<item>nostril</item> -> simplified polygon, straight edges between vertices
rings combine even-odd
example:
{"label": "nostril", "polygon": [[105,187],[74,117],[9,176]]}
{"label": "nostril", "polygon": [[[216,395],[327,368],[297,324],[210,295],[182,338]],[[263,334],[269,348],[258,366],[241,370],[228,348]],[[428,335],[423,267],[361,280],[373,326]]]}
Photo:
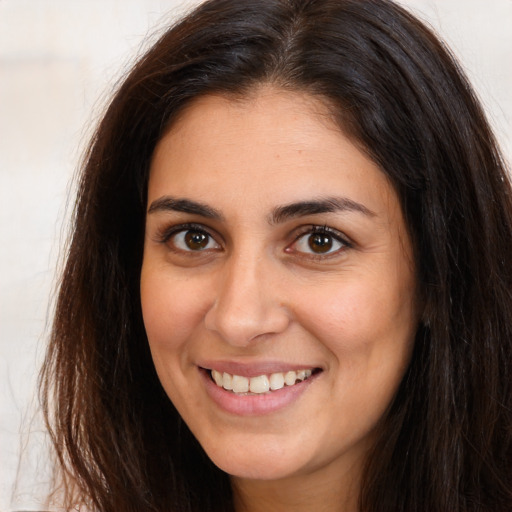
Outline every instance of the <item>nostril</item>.
{"label": "nostril", "polygon": [[247,300],[242,307],[231,302],[217,303],[206,313],[204,322],[207,330],[216,332],[224,341],[234,346],[246,346],[252,343],[264,341],[270,336],[281,333],[286,329],[289,323],[289,319],[285,309],[280,306],[269,303],[255,303],[258,299]]}

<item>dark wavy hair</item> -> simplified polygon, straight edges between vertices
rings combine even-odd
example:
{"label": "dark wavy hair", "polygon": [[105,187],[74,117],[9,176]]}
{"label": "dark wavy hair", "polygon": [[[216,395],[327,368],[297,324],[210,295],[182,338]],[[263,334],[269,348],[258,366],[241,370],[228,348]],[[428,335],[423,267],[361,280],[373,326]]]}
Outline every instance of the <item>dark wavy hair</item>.
{"label": "dark wavy hair", "polygon": [[358,508],[365,512],[495,512],[512,510],[512,190],[507,170],[481,108],[457,63],[432,32],[405,10],[388,0],[209,0],[165,32],[129,72],[115,94],[93,138],[82,169],[67,262],[61,280],[51,340],[41,377],[43,405],[64,480],[76,490],[73,498],[100,512],[225,511],[233,509],[229,477],[210,462],[161,388],[153,366],[142,321],[139,287],[149,165],[156,144],[182,110],[199,96],[213,93],[240,98],[262,83],[310,94],[326,102],[341,130],[381,167],[396,189],[413,240],[424,313],[417,333],[412,361],[379,427],[379,436],[365,467]]}

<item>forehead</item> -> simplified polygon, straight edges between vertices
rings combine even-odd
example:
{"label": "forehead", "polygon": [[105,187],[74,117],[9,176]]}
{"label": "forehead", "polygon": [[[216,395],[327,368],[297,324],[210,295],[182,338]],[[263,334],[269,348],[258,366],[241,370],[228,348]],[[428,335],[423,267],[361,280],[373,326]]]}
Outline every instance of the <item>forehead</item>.
{"label": "forehead", "polygon": [[390,199],[396,199],[393,190],[381,169],[361,151],[355,145],[334,122],[325,103],[305,93],[292,92],[266,87],[258,90],[243,98],[234,98],[217,95],[204,96],[191,103],[182,113],[156,147],[152,160],[149,187],[149,198],[154,199],[162,194],[181,195],[208,203],[226,200],[230,205],[267,204],[282,204],[305,199],[312,195],[318,196],[349,195],[351,199],[367,203],[370,210],[386,208]]}
{"label": "forehead", "polygon": [[[156,148],[155,155],[166,140],[172,141],[176,148],[188,139],[201,139],[201,145],[198,149],[211,143],[217,149],[229,149],[228,144],[249,150],[263,144],[269,148],[277,148],[282,150],[290,143],[296,145],[297,149],[304,149],[310,137],[315,136],[317,131],[332,131],[335,135],[340,135],[340,129],[334,122],[327,102],[309,94],[297,91],[290,91],[268,85],[261,85],[244,95],[212,94],[201,96],[191,101],[179,113]],[[295,123],[294,130],[290,131],[291,120]]]}

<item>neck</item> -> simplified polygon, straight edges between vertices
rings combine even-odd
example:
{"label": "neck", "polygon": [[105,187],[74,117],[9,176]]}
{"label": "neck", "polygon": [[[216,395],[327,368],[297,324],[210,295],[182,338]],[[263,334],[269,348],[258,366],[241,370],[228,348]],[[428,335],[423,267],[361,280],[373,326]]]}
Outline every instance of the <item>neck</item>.
{"label": "neck", "polygon": [[[232,477],[232,482],[235,512],[267,512],[271,510],[278,510],[282,512],[295,512],[299,510],[313,510],[317,512],[356,512],[358,508],[359,489],[360,485],[359,478],[360,472],[348,471],[343,474],[337,473],[333,479],[333,472],[328,468],[312,473],[294,476],[278,480],[255,480]],[[356,472],[358,477],[353,477]]]}

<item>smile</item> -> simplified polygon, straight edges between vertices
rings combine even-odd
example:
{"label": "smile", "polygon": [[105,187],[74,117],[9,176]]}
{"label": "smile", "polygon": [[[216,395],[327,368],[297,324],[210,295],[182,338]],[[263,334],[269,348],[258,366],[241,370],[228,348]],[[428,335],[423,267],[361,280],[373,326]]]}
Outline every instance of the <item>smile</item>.
{"label": "smile", "polygon": [[216,370],[211,370],[211,377],[218,387],[231,391],[236,394],[263,394],[279,390],[287,386],[293,386],[309,378],[314,373],[315,369],[310,369],[273,373],[266,375],[265,374],[250,378],[225,372],[220,372]]}

